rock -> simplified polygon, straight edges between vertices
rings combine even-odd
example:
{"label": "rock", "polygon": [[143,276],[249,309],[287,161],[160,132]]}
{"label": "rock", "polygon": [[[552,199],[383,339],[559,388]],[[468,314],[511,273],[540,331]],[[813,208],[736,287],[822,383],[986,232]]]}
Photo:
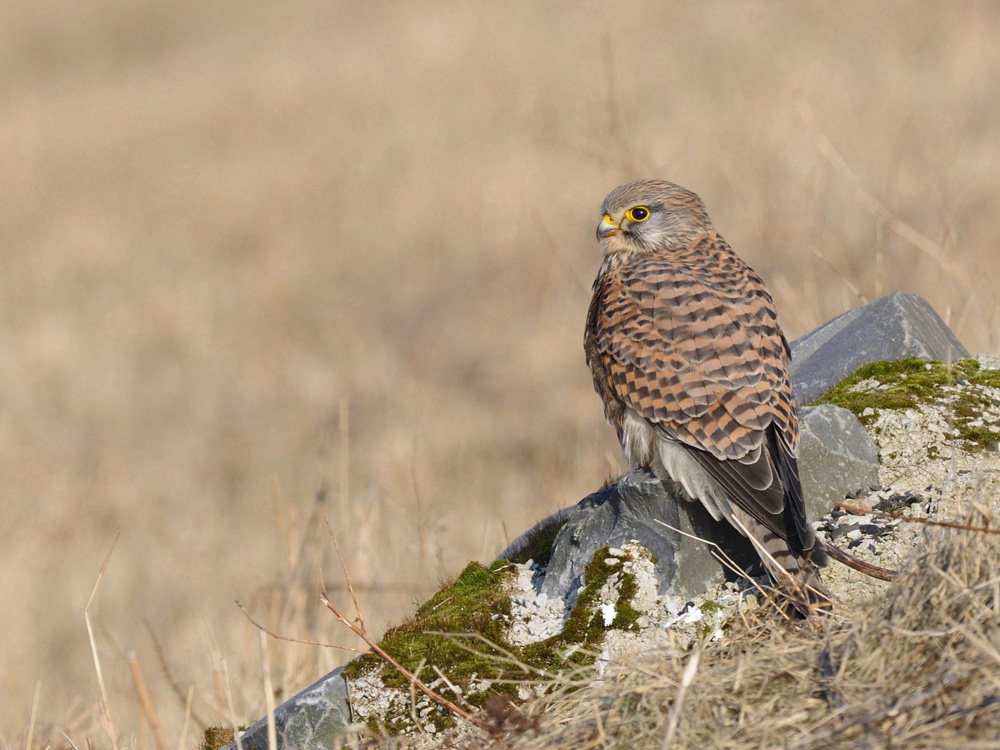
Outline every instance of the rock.
{"label": "rock", "polygon": [[[626,475],[618,482],[587,497],[574,507],[556,537],[541,590],[550,597],[567,598],[580,586],[584,569],[598,549],[604,546],[621,547],[635,539],[657,557],[656,572],[661,595],[693,596],[726,579],[726,568],[712,555],[710,546],[701,540],[706,539],[719,544],[738,565],[746,569],[757,565],[757,558],[750,543],[725,522],[715,522],[699,503],[686,502],[678,489],[657,479],[648,471],[636,471]],[[700,539],[695,539],[673,530],[674,528]]]}
{"label": "rock", "polygon": [[791,373],[796,401],[800,406],[811,403],[864,364],[884,360],[896,360],[912,357],[952,362],[971,356],[926,300],[916,295],[897,292],[848,311],[791,343]]}
{"label": "rock", "polygon": [[[275,724],[279,748],[335,748],[345,745],[345,730],[351,722],[346,681],[341,677],[342,666],[311,685],[275,709]],[[267,716],[265,716],[248,729],[239,739],[243,750],[268,750]],[[222,750],[236,750],[237,746],[235,742],[225,746]]]}
{"label": "rock", "polygon": [[797,457],[806,508],[807,518],[812,521],[828,513],[836,502],[841,501],[850,493],[877,484],[879,465],[877,446],[856,417],[846,409],[828,404],[799,409],[800,425],[800,440]]}
{"label": "rock", "polygon": [[983,354],[978,355],[977,360],[979,363],[981,368],[985,370],[996,370],[1000,369],[1000,356],[992,355],[983,353]]}

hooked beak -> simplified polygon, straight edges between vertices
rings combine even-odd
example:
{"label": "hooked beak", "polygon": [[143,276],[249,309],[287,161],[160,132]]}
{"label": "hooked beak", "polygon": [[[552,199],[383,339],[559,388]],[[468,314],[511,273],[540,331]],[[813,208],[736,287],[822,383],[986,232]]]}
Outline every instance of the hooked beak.
{"label": "hooked beak", "polygon": [[596,232],[598,240],[602,240],[619,232],[621,227],[612,219],[610,215],[605,214],[599,224]]}

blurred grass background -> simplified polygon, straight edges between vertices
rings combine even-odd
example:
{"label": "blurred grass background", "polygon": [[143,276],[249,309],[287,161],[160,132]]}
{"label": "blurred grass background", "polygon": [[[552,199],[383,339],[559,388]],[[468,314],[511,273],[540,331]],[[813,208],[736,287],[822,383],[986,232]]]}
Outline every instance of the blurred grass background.
{"label": "blurred grass background", "polygon": [[[171,2],[144,0],[8,0],[0,8],[0,435],[0,629],[6,640],[0,676],[0,739],[14,746],[26,727],[39,680],[38,726],[84,727],[98,693],[82,612],[116,528],[122,533],[91,611],[117,732],[130,743],[142,729],[127,661],[131,652],[142,665],[165,727],[175,734],[184,714],[157,665],[161,656],[204,720],[216,719],[222,661],[234,686],[241,720],[262,712],[257,636],[233,603],[236,598],[285,634],[353,644],[320,608],[314,590],[320,568],[331,588],[341,580],[322,518],[329,518],[375,634],[473,558],[487,560],[532,522],[594,490],[620,466],[619,452],[582,359],[582,328],[599,254],[593,234],[602,197],[620,181],[648,177],[668,178],[700,193],[723,236],[768,280],[790,339],[865,299],[900,289],[926,296],[972,351],[998,351],[1000,209],[1000,5],[989,2],[408,2]],[[340,652],[314,649],[273,665],[286,696],[345,659]]]}

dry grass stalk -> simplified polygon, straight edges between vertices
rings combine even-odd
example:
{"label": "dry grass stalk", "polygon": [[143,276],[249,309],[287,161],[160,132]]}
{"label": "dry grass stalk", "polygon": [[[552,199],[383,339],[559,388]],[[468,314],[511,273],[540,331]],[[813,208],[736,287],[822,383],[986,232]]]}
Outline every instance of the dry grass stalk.
{"label": "dry grass stalk", "polygon": [[184,708],[184,725],[182,734],[186,733],[188,721],[194,721],[200,731],[204,731],[207,725],[194,711],[191,703],[193,686],[188,688],[187,692],[182,691],[174,677],[169,665],[162,647],[154,632],[151,624],[148,619],[144,619],[143,624],[153,644],[154,650],[160,670],[169,687]]}
{"label": "dry grass stalk", "polygon": [[139,664],[134,653],[129,653],[128,658],[129,669],[135,686],[143,717],[153,731],[158,750],[165,750],[166,746],[158,717],[152,702]]}
{"label": "dry grass stalk", "polygon": [[38,706],[40,698],[41,682],[39,679],[36,683],[31,710],[27,735],[25,743],[25,750],[32,750],[32,745]]}
{"label": "dry grass stalk", "polygon": [[669,750],[672,746],[680,720],[687,691],[693,681],[700,660],[701,650],[696,648],[688,660],[678,689],[677,696],[671,709],[667,725],[667,730],[660,750]]}
{"label": "dry grass stalk", "polygon": [[178,740],[177,750],[185,750],[187,742],[187,734],[191,719],[194,718],[192,707],[192,703],[194,695],[194,686],[190,686],[188,690],[185,702],[185,707],[184,720]]}
{"label": "dry grass stalk", "polygon": [[277,738],[274,712],[275,708],[274,693],[271,674],[267,634],[261,630],[259,634],[260,638],[261,657],[263,676],[263,683],[266,711],[268,746],[269,750],[277,750]]}
{"label": "dry grass stalk", "polygon": [[109,738],[113,750],[118,750],[116,737],[111,718],[106,687],[104,681],[101,666],[90,616],[90,608],[102,580],[115,545],[120,534],[120,529],[117,529],[107,554],[103,562],[84,610],[84,616],[99,689],[99,705],[102,724]]}
{"label": "dry grass stalk", "polygon": [[230,720],[237,748],[237,750],[243,750],[239,727],[233,701],[231,688],[226,661],[221,658],[220,663],[222,678],[222,683],[224,687],[227,707],[228,707]]}

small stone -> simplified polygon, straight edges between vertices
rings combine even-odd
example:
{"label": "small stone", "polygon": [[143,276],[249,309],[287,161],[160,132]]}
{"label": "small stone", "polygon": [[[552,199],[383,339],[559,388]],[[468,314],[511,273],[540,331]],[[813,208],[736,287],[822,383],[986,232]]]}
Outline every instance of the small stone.
{"label": "small stone", "polygon": [[601,610],[605,626],[610,627],[614,620],[616,615],[616,611],[613,604],[601,604]]}

